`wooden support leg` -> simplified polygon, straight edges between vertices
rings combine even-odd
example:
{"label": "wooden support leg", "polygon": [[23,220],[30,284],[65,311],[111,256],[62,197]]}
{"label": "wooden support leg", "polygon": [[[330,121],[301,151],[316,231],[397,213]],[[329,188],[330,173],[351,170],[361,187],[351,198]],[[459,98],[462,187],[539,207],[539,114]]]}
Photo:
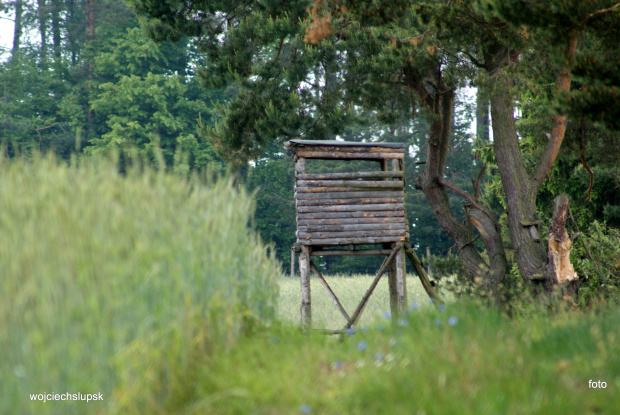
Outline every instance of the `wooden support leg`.
{"label": "wooden support leg", "polygon": [[300,290],[301,302],[300,310],[301,316],[301,325],[305,328],[309,328],[311,324],[311,295],[310,284],[309,249],[307,246],[303,246],[299,255]]}
{"label": "wooden support leg", "polygon": [[388,265],[388,282],[389,290],[390,310],[392,315],[397,315],[399,311],[398,308],[398,303],[396,271],[396,265],[394,260]]}
{"label": "wooden support leg", "polygon": [[394,258],[398,251],[402,249],[402,244],[399,243],[394,249],[390,255],[385,259],[378,271],[370,287],[362,299],[360,303],[345,327],[345,329],[352,327],[356,323],[365,307],[367,302],[369,298],[372,294],[378,283],[382,275],[383,275],[387,268]]}
{"label": "wooden support leg", "polygon": [[350,317],[331,288],[318,269],[310,259],[310,267],[312,271],[324,286],[333,302],[345,318],[347,322],[350,320]]}
{"label": "wooden support leg", "polygon": [[423,287],[431,299],[434,300],[438,299],[437,295],[431,284],[429,279],[410,242],[405,242],[405,253],[409,259],[415,271],[418,275],[422,283]]}
{"label": "wooden support leg", "polygon": [[396,299],[397,301],[397,310],[399,313],[405,310],[407,306],[406,276],[406,271],[405,254],[404,249],[405,248],[401,247],[394,258],[395,270]]}
{"label": "wooden support leg", "polygon": [[393,261],[389,264],[388,271],[389,294],[390,300],[390,308],[392,315],[396,315],[406,309],[407,305],[406,280],[406,275],[405,256],[404,249],[400,249],[396,254]]}
{"label": "wooden support leg", "polygon": [[291,248],[291,262],[290,275],[292,279],[295,275],[295,252],[294,248]]}

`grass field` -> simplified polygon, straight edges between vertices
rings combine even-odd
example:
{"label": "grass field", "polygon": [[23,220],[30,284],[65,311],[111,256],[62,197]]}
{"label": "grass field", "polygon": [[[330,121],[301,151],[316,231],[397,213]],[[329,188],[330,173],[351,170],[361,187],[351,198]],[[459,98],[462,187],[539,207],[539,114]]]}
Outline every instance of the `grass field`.
{"label": "grass field", "polygon": [[[312,324],[313,328],[339,329],[344,326],[345,319],[333,303],[326,290],[317,278],[311,278]],[[353,313],[374,279],[373,275],[354,275],[348,276],[337,275],[324,277],[350,316]],[[283,277],[278,280],[280,291],[278,302],[278,316],[281,320],[295,324],[300,324],[300,286],[298,278]],[[387,277],[384,275],[370,298],[357,326],[367,326],[383,319],[390,311]],[[431,306],[429,298],[418,279],[408,273],[407,278],[407,295],[409,303],[422,308]]]}
{"label": "grass field", "polygon": [[[315,333],[304,333],[288,325],[275,325],[241,340],[240,344],[229,352],[216,354],[193,375],[192,379],[198,390],[193,401],[175,408],[178,413],[191,414],[398,414],[530,415],[535,414],[618,414],[620,409],[620,312],[609,310],[600,314],[569,312],[548,316],[536,315],[510,319],[471,304],[450,303],[443,312],[430,307],[409,311],[395,319],[383,320],[377,324],[359,328],[350,334],[331,336]],[[605,382],[605,388],[592,388],[593,382]]]}
{"label": "grass field", "polygon": [[[119,176],[115,164],[87,162],[68,165],[48,159],[25,163],[0,163],[0,352],[0,415],[143,415],[331,414],[346,415],[441,415],[620,414],[620,311],[615,304],[600,305],[594,310],[521,309],[511,319],[489,308],[462,301],[450,301],[443,307],[433,307],[411,273],[407,280],[410,307],[398,316],[384,316],[389,309],[386,278],[381,281],[356,329],[338,336],[299,329],[299,280],[279,276],[278,265],[248,225],[252,212],[252,199],[225,180],[216,182],[190,181],[155,172],[136,170]],[[316,328],[341,328],[345,322],[317,280],[312,280],[313,323]],[[371,276],[344,277],[325,275],[350,314],[370,285]],[[103,393],[101,401],[33,401],[30,393]]]}

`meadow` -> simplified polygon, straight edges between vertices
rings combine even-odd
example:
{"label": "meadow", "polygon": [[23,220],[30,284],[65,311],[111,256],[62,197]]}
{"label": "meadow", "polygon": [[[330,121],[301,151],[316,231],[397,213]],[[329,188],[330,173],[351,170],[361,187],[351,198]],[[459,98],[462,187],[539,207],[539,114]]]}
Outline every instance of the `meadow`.
{"label": "meadow", "polygon": [[[620,309],[609,303],[590,310],[524,308],[511,317],[466,300],[451,300],[441,307],[432,307],[415,278],[408,273],[409,309],[397,316],[388,315],[387,281],[381,281],[359,324],[347,334],[333,335],[299,329],[299,280],[281,275],[279,266],[250,226],[254,201],[228,179],[182,178],[138,167],[119,175],[116,161],[73,161],[67,165],[48,158],[25,162],[0,162],[0,270],[0,351],[0,414],[122,414],[223,414],[466,414],[616,414],[620,412]],[[345,323],[317,280],[312,280],[314,328],[340,328]],[[325,276],[350,312],[370,285],[371,276]],[[32,401],[28,395],[42,393],[102,393],[102,401]]]}
{"label": "meadow", "polygon": [[[349,315],[353,313],[374,279],[374,275],[349,275],[338,274],[325,276],[327,282],[338,298]],[[332,301],[325,289],[317,278],[311,277],[312,313],[312,327],[316,329],[342,329],[346,321]],[[279,289],[277,317],[283,322],[300,325],[300,290],[299,279],[286,276],[278,280]],[[356,326],[367,326],[377,323],[390,314],[389,295],[387,277],[383,276],[369,300]],[[407,295],[409,304],[423,308],[432,306],[429,298],[418,279],[413,277],[410,272],[407,279]]]}

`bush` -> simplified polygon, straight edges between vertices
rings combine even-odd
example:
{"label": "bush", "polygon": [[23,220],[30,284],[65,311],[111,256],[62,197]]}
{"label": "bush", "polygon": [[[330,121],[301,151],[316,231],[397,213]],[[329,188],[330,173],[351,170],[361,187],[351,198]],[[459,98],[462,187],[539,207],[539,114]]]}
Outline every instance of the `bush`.
{"label": "bush", "polygon": [[592,305],[601,301],[611,300],[617,302],[620,294],[620,230],[606,226],[595,220],[590,226],[585,235],[575,240],[572,255],[575,269],[581,280],[579,291],[579,299],[582,304]]}
{"label": "bush", "polygon": [[[29,163],[1,161],[0,165],[0,267],[2,274],[0,293],[0,379],[0,413],[22,414],[135,413],[165,413],[167,406],[191,393],[182,380],[206,353],[232,345],[250,322],[274,317],[277,292],[277,265],[249,225],[254,204],[243,191],[237,191],[226,178],[205,186],[195,179],[188,182],[170,175],[134,169],[122,177],[113,162],[98,161],[74,162],[70,166],[46,157]],[[103,393],[103,402],[30,402],[29,394],[44,393]]]}

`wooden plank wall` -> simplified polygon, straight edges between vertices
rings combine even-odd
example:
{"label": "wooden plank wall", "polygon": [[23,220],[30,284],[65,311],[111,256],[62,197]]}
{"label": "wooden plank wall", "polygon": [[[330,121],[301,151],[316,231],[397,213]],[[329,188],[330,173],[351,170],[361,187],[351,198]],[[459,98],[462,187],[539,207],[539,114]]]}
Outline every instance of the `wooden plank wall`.
{"label": "wooden plank wall", "polygon": [[[360,147],[338,148],[334,157],[334,149],[316,149],[305,147],[297,150],[296,182],[295,195],[297,218],[297,241],[300,245],[313,246],[375,244],[404,241],[406,237],[404,198],[404,172],[396,167],[403,156],[403,150],[390,148]],[[322,158],[361,159],[360,155],[368,159],[385,160],[382,171],[309,174],[305,172],[305,157]],[[395,160],[392,172],[387,170],[387,159]]]}

